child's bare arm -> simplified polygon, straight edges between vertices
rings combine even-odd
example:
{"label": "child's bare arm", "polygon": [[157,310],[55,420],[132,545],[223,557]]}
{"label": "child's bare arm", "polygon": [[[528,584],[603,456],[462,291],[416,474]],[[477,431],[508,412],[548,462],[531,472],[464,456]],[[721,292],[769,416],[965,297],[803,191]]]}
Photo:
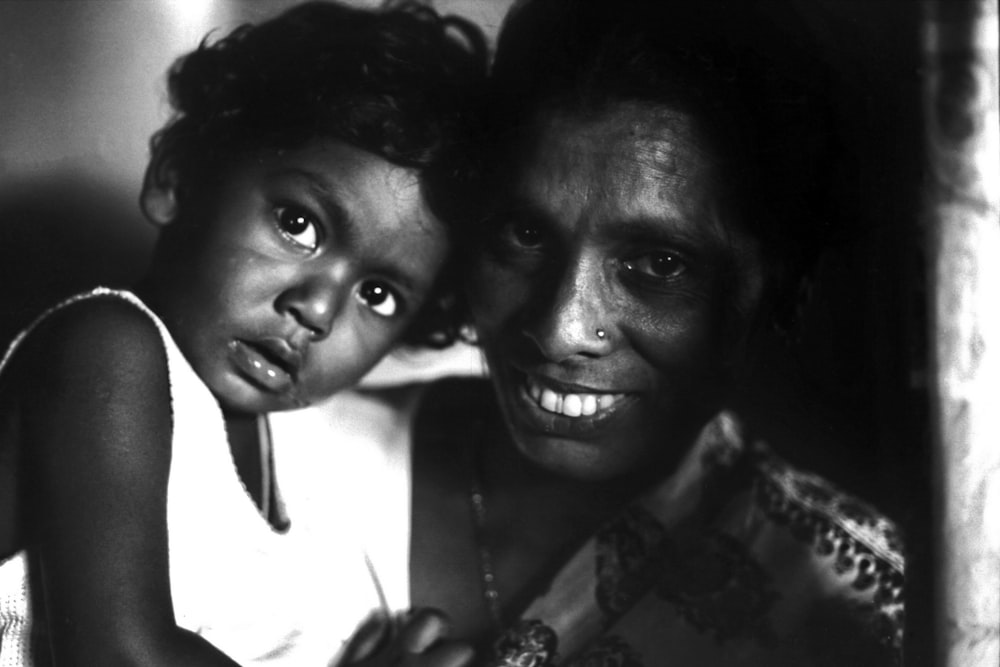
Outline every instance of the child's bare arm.
{"label": "child's bare arm", "polygon": [[232,665],[236,664],[200,637],[176,627],[171,600],[167,551],[166,494],[171,454],[171,418],[165,349],[153,322],[129,305],[111,301],[91,301],[71,307],[49,320],[30,348],[37,381],[24,389],[22,410],[31,499],[32,548],[39,560],[55,665]]}

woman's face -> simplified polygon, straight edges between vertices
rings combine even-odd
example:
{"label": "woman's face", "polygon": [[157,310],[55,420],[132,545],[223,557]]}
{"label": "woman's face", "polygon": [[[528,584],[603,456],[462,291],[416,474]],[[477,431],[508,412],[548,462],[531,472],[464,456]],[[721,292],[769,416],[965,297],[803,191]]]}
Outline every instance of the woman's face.
{"label": "woman's face", "polygon": [[723,218],[718,205],[710,162],[698,147],[690,120],[678,112],[622,103],[596,115],[550,114],[535,124],[535,131],[500,177],[482,259],[473,272],[472,295],[475,322],[510,432],[522,453],[545,468],[582,479],[604,479],[672,466],[718,405],[745,319],[733,314],[752,310],[760,291],[761,273],[754,245]]}

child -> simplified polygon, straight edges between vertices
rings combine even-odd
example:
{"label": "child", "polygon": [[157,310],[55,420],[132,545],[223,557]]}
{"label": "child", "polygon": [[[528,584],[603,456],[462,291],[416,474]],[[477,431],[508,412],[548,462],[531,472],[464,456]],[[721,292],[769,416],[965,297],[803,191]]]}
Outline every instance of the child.
{"label": "child", "polygon": [[450,158],[461,153],[471,89],[482,77],[486,64],[475,32],[464,24],[409,5],[370,11],[312,2],[199,48],[175,64],[168,81],[176,116],[155,138],[140,201],[146,217],[162,229],[148,276],[132,291],[101,288],[71,298],[47,312],[15,341],[0,366],[0,664],[166,665],[327,664],[341,647],[336,632],[338,599],[358,592],[337,587],[347,579],[371,588],[370,578],[333,576],[351,560],[312,537],[285,509],[274,482],[266,413],[310,404],[353,384],[398,341],[440,343],[452,335],[444,293],[449,238],[444,201],[430,196],[458,170]]}

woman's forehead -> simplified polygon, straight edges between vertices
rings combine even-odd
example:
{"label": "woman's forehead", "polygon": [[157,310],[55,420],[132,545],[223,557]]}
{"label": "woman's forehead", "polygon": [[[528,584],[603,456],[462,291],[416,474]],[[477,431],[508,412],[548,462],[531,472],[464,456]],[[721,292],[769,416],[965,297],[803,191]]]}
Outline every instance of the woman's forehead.
{"label": "woman's forehead", "polygon": [[550,111],[537,116],[523,153],[536,163],[547,156],[561,156],[570,161],[593,159],[617,170],[658,174],[668,178],[680,176],[689,178],[708,174],[710,161],[698,138],[692,118],[685,113],[668,108],[632,103],[619,103],[596,111]]}
{"label": "woman's forehead", "polygon": [[699,141],[693,117],[670,108],[636,103],[621,103],[592,112],[554,111],[538,116],[518,161],[501,192],[501,205],[525,212],[596,239],[608,236],[675,240],[706,251],[741,254],[752,245],[725,199],[713,161]]}
{"label": "woman's forehead", "polygon": [[667,109],[649,109],[635,105],[621,105],[594,113],[554,112],[538,117],[520,152],[512,178],[506,179],[517,195],[532,198],[559,198],[561,206],[575,207],[600,200],[618,207],[663,206],[691,211],[704,207],[713,196],[713,175],[709,162],[697,143],[691,120],[686,115]]}

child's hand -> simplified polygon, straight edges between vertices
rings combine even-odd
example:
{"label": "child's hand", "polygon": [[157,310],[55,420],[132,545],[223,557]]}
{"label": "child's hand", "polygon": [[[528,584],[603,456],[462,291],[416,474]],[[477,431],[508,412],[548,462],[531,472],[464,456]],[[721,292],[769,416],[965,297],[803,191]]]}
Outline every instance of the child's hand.
{"label": "child's hand", "polygon": [[402,667],[464,667],[470,664],[474,656],[471,646],[465,643],[447,639],[449,624],[446,616],[437,609],[423,608],[396,618],[379,615],[373,616],[360,627],[350,641],[337,667],[379,667],[391,665]]}

